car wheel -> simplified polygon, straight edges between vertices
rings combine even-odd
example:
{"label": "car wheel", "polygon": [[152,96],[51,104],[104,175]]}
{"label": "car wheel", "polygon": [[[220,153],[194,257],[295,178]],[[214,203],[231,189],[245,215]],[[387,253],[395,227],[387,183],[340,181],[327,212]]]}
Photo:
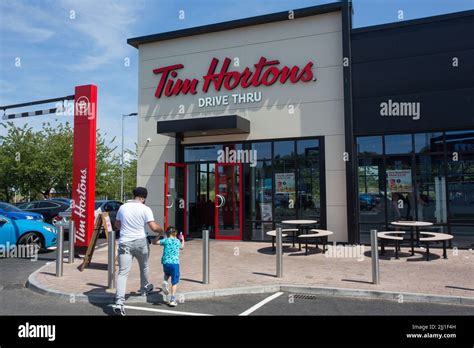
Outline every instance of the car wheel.
{"label": "car wheel", "polygon": [[44,249],[43,241],[42,240],[41,236],[36,233],[32,232],[28,233],[27,233],[21,237],[20,238],[17,243],[19,245],[24,245],[37,246],[37,250],[39,251]]}

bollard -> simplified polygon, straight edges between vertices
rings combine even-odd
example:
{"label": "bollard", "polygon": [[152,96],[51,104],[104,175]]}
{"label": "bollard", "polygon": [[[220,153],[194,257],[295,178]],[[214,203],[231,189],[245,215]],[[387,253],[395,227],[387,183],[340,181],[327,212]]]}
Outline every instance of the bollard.
{"label": "bollard", "polygon": [[209,284],[209,261],[210,263],[209,256],[209,229],[208,231],[207,229],[202,231],[203,233],[202,240],[203,238],[203,284]]}
{"label": "bollard", "polygon": [[282,230],[279,226],[276,230],[276,262],[277,277],[282,279],[283,275],[283,265],[282,238]]}
{"label": "bollard", "polygon": [[63,274],[63,250],[64,232],[64,228],[62,224],[59,224],[59,228],[57,236],[57,240],[56,259],[56,276],[60,278]]}
{"label": "bollard", "polygon": [[378,284],[380,283],[379,270],[379,260],[378,247],[377,230],[373,229],[375,230],[371,230],[371,245],[372,267],[372,280],[373,284]]}
{"label": "bollard", "polygon": [[108,233],[108,288],[110,289],[114,289],[115,287],[115,231],[112,231]]}
{"label": "bollard", "polygon": [[70,264],[74,263],[75,257],[74,253],[75,253],[74,247],[75,243],[75,227],[74,222],[71,218],[70,220],[69,227],[69,239],[68,243],[69,255],[69,264]]}

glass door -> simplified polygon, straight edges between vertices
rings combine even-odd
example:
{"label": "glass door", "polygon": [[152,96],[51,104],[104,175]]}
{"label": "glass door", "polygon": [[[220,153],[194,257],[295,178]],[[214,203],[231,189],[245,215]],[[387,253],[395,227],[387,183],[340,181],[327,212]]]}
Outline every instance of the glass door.
{"label": "glass door", "polygon": [[217,163],[215,166],[215,238],[219,239],[242,240],[242,163]]}
{"label": "glass door", "polygon": [[187,175],[186,164],[174,163],[165,162],[165,206],[164,210],[165,216],[165,228],[171,225],[186,236],[188,235],[186,220],[187,209],[186,194],[186,183]]}

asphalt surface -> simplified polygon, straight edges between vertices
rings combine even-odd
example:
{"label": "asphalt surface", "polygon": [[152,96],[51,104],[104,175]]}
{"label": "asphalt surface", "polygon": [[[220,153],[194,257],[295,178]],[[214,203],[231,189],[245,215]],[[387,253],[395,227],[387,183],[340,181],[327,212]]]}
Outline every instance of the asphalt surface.
{"label": "asphalt surface", "polygon": [[[128,315],[239,315],[246,312],[250,315],[422,315],[474,315],[474,306],[461,306],[425,303],[414,303],[371,299],[349,298],[316,295],[306,296],[292,293],[239,295],[200,300],[194,300],[178,299],[182,302],[175,308],[171,308],[161,300],[161,296],[156,296],[161,290],[157,288],[154,296],[150,296],[147,303],[128,303],[126,310]],[[36,293],[25,287],[28,276],[37,269],[47,263],[55,260],[55,252],[40,254],[37,262],[32,262],[28,259],[8,258],[0,259],[0,315],[113,315],[110,305],[85,303],[81,302],[71,303],[67,300],[54,298]],[[260,301],[269,301],[259,306]],[[105,241],[101,240],[99,245]],[[131,291],[136,289],[127,289]]]}

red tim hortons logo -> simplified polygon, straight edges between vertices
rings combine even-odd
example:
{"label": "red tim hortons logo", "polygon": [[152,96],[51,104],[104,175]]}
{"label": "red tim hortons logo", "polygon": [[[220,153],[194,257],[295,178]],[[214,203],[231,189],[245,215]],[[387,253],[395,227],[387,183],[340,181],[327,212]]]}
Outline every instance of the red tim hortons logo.
{"label": "red tim hortons logo", "polygon": [[[219,59],[215,58],[212,59],[206,75],[202,77],[202,86],[201,91],[206,94],[211,87],[220,92],[222,88],[230,91],[238,87],[245,89],[251,87],[270,86],[278,82],[282,84],[289,82],[294,84],[300,82],[308,82],[316,79],[313,75],[312,69],[313,63],[309,62],[302,68],[295,66],[291,67],[285,66],[280,67],[280,60],[268,60],[262,56],[253,68],[246,67],[242,72],[234,71],[228,71],[232,60],[226,57],[219,69]],[[184,64],[177,64],[159,68],[152,70],[155,75],[161,75],[155,93],[156,98],[175,96],[182,94],[197,94],[199,85],[201,81],[195,78],[189,79],[182,79],[178,78],[178,70],[183,69]]]}

